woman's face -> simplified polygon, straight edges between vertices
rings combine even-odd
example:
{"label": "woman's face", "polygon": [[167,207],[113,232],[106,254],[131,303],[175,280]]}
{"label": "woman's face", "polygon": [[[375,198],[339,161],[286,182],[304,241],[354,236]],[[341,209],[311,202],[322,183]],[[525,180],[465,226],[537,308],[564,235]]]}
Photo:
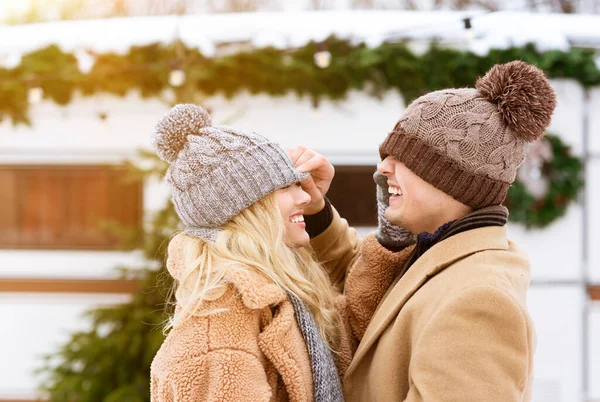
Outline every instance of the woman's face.
{"label": "woman's face", "polygon": [[292,247],[299,247],[308,246],[310,239],[308,233],[306,232],[303,214],[304,212],[303,208],[310,203],[311,197],[301,187],[299,183],[297,183],[276,191],[276,198],[279,209],[284,221],[286,232],[286,243]]}

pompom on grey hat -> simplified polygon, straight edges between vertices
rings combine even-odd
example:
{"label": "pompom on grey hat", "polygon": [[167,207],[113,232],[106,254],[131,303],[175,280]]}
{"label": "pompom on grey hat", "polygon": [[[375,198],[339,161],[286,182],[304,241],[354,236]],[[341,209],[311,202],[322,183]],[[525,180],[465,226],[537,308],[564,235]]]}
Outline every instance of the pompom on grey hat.
{"label": "pompom on grey hat", "polygon": [[165,179],[170,186],[175,209],[185,228],[187,234],[203,238],[210,241],[215,241],[224,224],[243,210],[272,192],[303,180],[309,175],[298,172],[285,151],[277,144],[258,134],[238,130],[224,126],[213,126],[210,115],[201,107],[191,104],[180,104],[172,108],[161,118],[156,126],[153,139],[153,145],[159,157],[170,164]]}

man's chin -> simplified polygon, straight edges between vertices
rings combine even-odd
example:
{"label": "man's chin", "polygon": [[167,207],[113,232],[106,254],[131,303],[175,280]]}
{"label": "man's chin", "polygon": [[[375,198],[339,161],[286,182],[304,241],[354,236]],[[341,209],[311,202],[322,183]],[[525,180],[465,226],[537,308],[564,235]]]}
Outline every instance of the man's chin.
{"label": "man's chin", "polygon": [[401,214],[399,211],[395,211],[388,207],[386,211],[385,216],[388,221],[394,225],[401,226],[402,226],[402,223]]}

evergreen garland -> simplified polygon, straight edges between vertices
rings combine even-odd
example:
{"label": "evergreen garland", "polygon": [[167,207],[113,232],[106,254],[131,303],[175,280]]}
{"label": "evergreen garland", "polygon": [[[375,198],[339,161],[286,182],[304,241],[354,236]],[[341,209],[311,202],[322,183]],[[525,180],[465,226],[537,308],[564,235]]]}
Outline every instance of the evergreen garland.
{"label": "evergreen garland", "polygon": [[[492,65],[519,59],[537,65],[551,78],[572,78],[585,87],[600,85],[600,70],[595,64],[593,50],[573,49],[567,53],[560,51],[538,52],[533,45],[503,50],[493,50],[484,56],[434,45],[422,55],[413,54],[405,43],[385,43],[373,49],[363,44],[354,45],[347,41],[331,37],[323,42],[311,42],[300,48],[289,50],[269,48],[254,49],[214,58],[205,58],[197,49],[187,48],[180,42],[170,45],[156,44],[132,47],[126,55],[110,53],[96,55],[95,64],[88,74],[79,71],[76,57],[54,45],[25,55],[19,66],[12,69],[0,68],[0,118],[9,117],[15,123],[29,123],[27,94],[28,88],[39,86],[44,90],[45,97],[61,105],[68,105],[77,89],[85,95],[107,93],[122,96],[135,89],[145,97],[160,97],[163,91],[169,87],[168,76],[171,69],[180,68],[187,74],[184,87],[173,88],[177,92],[194,90],[207,95],[222,93],[230,97],[241,91],[281,96],[290,92],[311,97],[316,105],[320,99],[343,99],[350,90],[366,90],[375,97],[390,89],[397,89],[402,95],[407,103],[424,93],[443,88],[473,86],[478,77],[484,75]],[[326,48],[332,55],[330,66],[322,69],[315,65],[314,54]]]}

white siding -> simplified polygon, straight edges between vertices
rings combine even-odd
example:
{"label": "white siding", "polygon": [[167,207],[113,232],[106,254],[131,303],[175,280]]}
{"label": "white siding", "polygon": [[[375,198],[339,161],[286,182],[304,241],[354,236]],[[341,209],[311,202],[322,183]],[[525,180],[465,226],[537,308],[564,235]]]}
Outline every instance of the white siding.
{"label": "white siding", "polygon": [[[527,231],[520,226],[510,224],[509,235],[531,258],[533,282],[529,302],[538,337],[536,360],[535,401],[583,402],[583,343],[585,294],[584,290],[583,221],[588,220],[589,269],[594,282],[600,283],[600,214],[600,158],[596,158],[589,165],[587,178],[588,216],[579,203],[571,206],[566,217],[544,230]],[[314,110],[308,98],[299,99],[294,95],[277,98],[244,94],[230,100],[220,97],[208,98],[204,104],[213,111],[214,121],[261,133],[279,142],[285,147],[304,145],[321,151],[336,164],[377,164],[378,158],[377,147],[404,110],[402,98],[390,90],[380,101],[360,92],[353,92],[345,102],[323,101],[320,108]],[[7,121],[0,124],[0,163],[111,163],[134,155],[138,147],[150,148],[150,140],[154,124],[168,107],[156,100],[144,100],[132,93],[124,98],[102,96],[79,98],[65,108],[45,102],[32,108],[33,127],[14,127]],[[116,301],[120,296],[27,295],[0,294],[0,314],[5,317],[0,334],[0,356],[14,363],[11,367],[0,365],[0,397],[32,396],[35,382],[29,371],[39,364],[38,355],[53,348],[70,330],[85,324],[77,318],[81,311],[94,305]],[[113,278],[116,265],[135,266],[142,263],[140,252],[25,251],[0,250],[0,277],[91,278]],[[579,85],[571,81],[553,81],[559,95],[559,105],[550,131],[559,134],[580,155],[584,154],[583,118],[584,92]],[[595,89],[590,107],[590,151],[600,157],[600,114],[594,113],[600,106],[600,90]],[[144,209],[148,212],[158,210],[169,196],[165,186],[158,181],[145,185]],[[600,378],[600,344],[594,340],[591,344],[592,355],[590,378],[592,397],[600,398],[600,388],[591,378]],[[600,339],[600,314],[590,317],[591,338]],[[96,117],[100,111],[108,114],[105,122]],[[44,333],[44,342],[39,342],[39,333]]]}

